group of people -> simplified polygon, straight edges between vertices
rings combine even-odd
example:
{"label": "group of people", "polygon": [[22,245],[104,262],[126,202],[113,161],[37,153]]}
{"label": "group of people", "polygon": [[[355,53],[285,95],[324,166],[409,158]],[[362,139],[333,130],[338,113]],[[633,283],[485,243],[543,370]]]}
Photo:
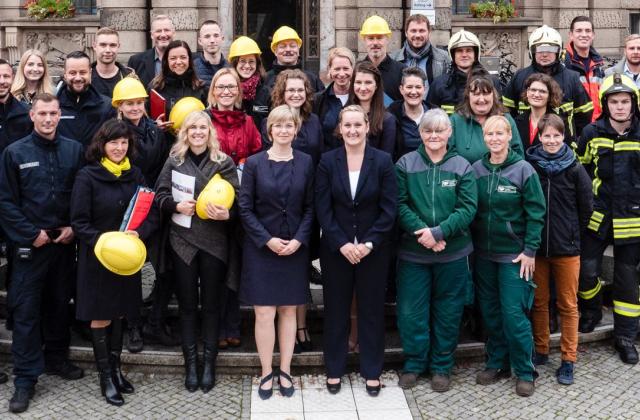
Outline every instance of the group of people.
{"label": "group of people", "polygon": [[[368,395],[380,394],[385,332],[384,301],[390,287],[397,295],[397,324],[406,360],[398,381],[403,388],[415,386],[418,376],[430,371],[433,391],[447,392],[464,308],[475,305],[485,327],[487,363],[475,380],[483,386],[515,374],[517,395],[532,396],[537,365],[548,362],[550,312],[560,312],[562,362],[556,373],[559,384],[573,384],[579,332],[591,332],[602,318],[601,258],[607,245],[614,244],[613,302],[615,347],[624,363],[638,363],[635,346],[640,310],[637,267],[640,262],[640,105],[640,34],[627,37],[624,60],[607,71],[593,46],[594,26],[587,16],[573,19],[566,47],[556,29],[542,25],[528,39],[532,61],[504,87],[480,65],[481,42],[465,29],[453,34],[445,52],[430,43],[431,24],[424,15],[407,18],[403,48],[390,55],[387,50],[391,32],[385,19],[373,15],[363,22],[360,33],[368,54],[358,63],[349,48],[337,47],[328,52],[326,88],[316,73],[300,68],[301,37],[290,26],[277,29],[270,46],[277,59],[266,73],[258,44],[244,35],[233,41],[226,59],[220,51],[225,40],[218,22],[205,20],[198,32],[199,55],[176,37],[170,18],[158,14],[150,24],[154,47],[130,58],[127,67],[117,62],[118,32],[102,27],[94,38],[95,64],[83,51],[67,54],[61,85],[52,85],[45,57],[36,50],[26,51],[16,70],[0,59],[0,225],[9,248],[8,325],[13,332],[14,394],[9,402],[12,413],[26,411],[42,372],[73,380],[85,373],[69,361],[69,301],[75,302],[75,317],[90,328],[101,392],[109,404],[120,405],[135,388],[120,371],[124,334],[130,352],[143,350],[143,336],[171,346],[177,344],[163,317],[173,292],[178,298],[186,390],[209,392],[215,385],[217,349],[241,345],[239,302],[254,306],[256,343],[262,368],[258,393],[263,400],[272,396],[276,380],[283,397],[294,395],[291,366],[293,353],[313,348],[305,321],[313,259],[320,259],[324,304],[323,348],[328,392],[339,393],[349,351],[357,350]],[[156,277],[149,320],[141,321],[141,274],[106,269],[96,249],[106,233],[117,231],[139,186],[155,190],[153,205],[143,223],[126,233],[144,240]],[[233,206],[209,204],[199,210],[197,199],[214,177],[224,179],[236,193]],[[199,105],[178,119],[169,117],[184,97]],[[151,94],[165,98],[165,113],[149,118]],[[278,369],[272,368],[276,334],[280,356]]]}

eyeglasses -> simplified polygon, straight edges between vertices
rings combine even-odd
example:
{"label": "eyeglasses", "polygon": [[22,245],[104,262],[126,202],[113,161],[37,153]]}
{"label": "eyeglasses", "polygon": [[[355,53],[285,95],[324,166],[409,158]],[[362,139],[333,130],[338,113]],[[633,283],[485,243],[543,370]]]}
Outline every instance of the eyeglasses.
{"label": "eyeglasses", "polygon": [[293,94],[301,94],[305,93],[305,89],[303,88],[299,88],[297,89],[293,88],[289,88],[285,90],[286,93]]}
{"label": "eyeglasses", "polygon": [[238,90],[238,86],[236,85],[215,85],[214,88],[217,92],[221,93],[225,91],[225,90],[229,90],[231,92],[235,92]]}
{"label": "eyeglasses", "polygon": [[530,88],[527,89],[527,91],[533,94],[536,94],[545,95],[549,93],[547,90],[539,89],[530,87]]}

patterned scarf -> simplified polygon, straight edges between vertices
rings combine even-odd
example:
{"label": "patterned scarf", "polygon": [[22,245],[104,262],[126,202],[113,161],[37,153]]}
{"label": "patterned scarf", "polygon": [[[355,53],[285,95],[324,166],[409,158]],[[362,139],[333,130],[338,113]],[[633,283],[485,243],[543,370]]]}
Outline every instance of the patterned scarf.
{"label": "patterned scarf", "polygon": [[241,82],[241,86],[243,94],[243,100],[253,101],[255,98],[258,84],[260,83],[260,74],[256,71],[252,76],[245,80]]}
{"label": "patterned scarf", "polygon": [[431,43],[427,42],[419,51],[415,52],[409,45],[407,41],[405,41],[405,57],[407,60],[406,65],[409,67],[416,67],[421,60],[425,58],[430,54],[431,50]]}

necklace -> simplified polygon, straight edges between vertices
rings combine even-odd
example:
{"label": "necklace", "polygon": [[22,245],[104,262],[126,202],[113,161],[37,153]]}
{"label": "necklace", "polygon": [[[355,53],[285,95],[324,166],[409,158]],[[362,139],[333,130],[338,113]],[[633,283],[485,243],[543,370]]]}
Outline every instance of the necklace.
{"label": "necklace", "polygon": [[292,159],[293,157],[293,149],[289,149],[289,151],[285,154],[280,155],[276,153],[273,149],[269,149],[267,152],[269,158],[275,161],[287,161]]}

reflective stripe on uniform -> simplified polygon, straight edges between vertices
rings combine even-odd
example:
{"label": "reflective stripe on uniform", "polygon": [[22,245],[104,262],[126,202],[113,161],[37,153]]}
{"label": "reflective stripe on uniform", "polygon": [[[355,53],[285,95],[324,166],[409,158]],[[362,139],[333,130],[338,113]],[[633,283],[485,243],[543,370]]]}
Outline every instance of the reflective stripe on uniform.
{"label": "reflective stripe on uniform", "polygon": [[572,109],[576,113],[586,113],[592,111],[593,111],[594,107],[592,102],[590,101],[578,107]]}
{"label": "reflective stripe on uniform", "polygon": [[512,108],[515,108],[515,104],[514,100],[504,96],[502,96],[502,101],[504,106]]}
{"label": "reflective stripe on uniform", "polygon": [[613,307],[614,313],[620,315],[633,318],[640,317],[640,304],[634,304],[613,300],[614,308]]}
{"label": "reflective stripe on uniform", "polygon": [[455,106],[453,105],[441,105],[440,108],[446,112],[449,115],[453,114],[455,110]]}
{"label": "reflective stripe on uniform", "polygon": [[597,211],[593,211],[588,225],[588,229],[592,230],[597,232],[604,218],[604,214]]}
{"label": "reflective stripe on uniform", "polygon": [[635,228],[615,229],[614,227],[614,234],[613,232],[614,239],[624,239],[640,237],[640,228]]}
{"label": "reflective stripe on uniform", "polygon": [[640,142],[632,141],[623,141],[621,142],[615,143],[614,147],[614,151],[640,151]]}
{"label": "reflective stripe on uniform", "polygon": [[596,279],[597,282],[595,287],[589,290],[583,291],[578,291],[578,296],[581,298],[585,300],[589,300],[595,297],[600,291],[602,287],[602,285],[599,278]]}

